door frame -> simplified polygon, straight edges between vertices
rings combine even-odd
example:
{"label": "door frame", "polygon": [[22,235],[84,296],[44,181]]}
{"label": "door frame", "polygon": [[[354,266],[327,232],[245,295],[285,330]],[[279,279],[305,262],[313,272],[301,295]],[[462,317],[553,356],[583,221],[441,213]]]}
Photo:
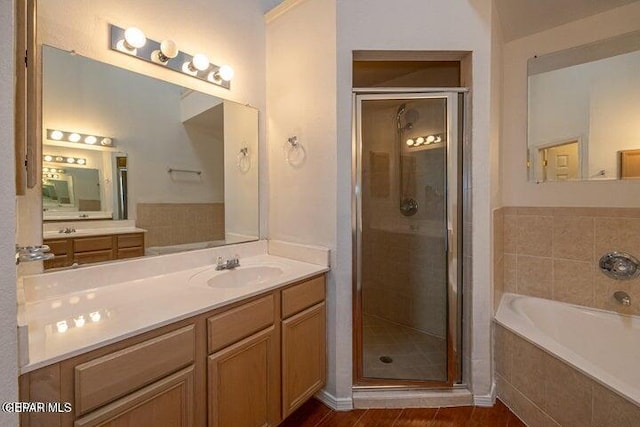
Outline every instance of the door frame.
{"label": "door frame", "polygon": [[[358,88],[353,90],[352,101],[352,258],[353,353],[353,389],[360,389],[407,389],[412,388],[427,389],[452,387],[461,380],[462,338],[461,310],[462,290],[461,281],[462,247],[461,243],[462,195],[462,168],[461,157],[465,118],[458,115],[466,110],[459,107],[459,97],[466,106],[468,88]],[[447,253],[447,300],[446,305],[447,381],[422,381],[403,379],[379,379],[363,377],[362,294],[361,272],[362,242],[362,201],[361,197],[362,179],[362,102],[369,100],[392,100],[431,99],[434,98],[447,98],[446,180],[445,187],[447,196],[446,211],[445,249]]]}

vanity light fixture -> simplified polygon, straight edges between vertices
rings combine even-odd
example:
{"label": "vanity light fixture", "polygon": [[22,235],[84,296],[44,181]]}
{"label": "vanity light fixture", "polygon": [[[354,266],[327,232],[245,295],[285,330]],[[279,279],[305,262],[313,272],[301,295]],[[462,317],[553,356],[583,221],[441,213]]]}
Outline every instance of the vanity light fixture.
{"label": "vanity light fixture", "polygon": [[189,75],[230,90],[230,81],[234,75],[234,69],[228,65],[219,66],[211,63],[207,56],[202,53],[191,55],[179,49],[174,41],[167,39],[160,42],[147,38],[142,31],[134,27],[124,29],[114,25],[110,25],[111,49],[128,54],[142,60],[156,64],[181,73]]}
{"label": "vanity light fixture", "polygon": [[101,146],[113,147],[115,145],[113,138],[89,134],[51,129],[47,129],[47,139],[55,141],[60,141],[85,144],[88,145],[95,145],[99,140]]}
{"label": "vanity light fixture", "polygon": [[[82,158],[74,157],[66,157],[58,156],[54,157],[50,155],[44,155],[42,159],[46,162],[73,164],[86,165],[86,159]],[[56,170],[53,168],[49,168],[49,172],[53,172]],[[58,168],[58,172],[64,173],[64,170]]]}

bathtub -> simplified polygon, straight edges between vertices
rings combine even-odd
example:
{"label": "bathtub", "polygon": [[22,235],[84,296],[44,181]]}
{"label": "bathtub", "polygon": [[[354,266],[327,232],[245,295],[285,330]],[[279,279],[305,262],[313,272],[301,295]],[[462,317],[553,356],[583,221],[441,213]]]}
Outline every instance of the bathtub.
{"label": "bathtub", "polygon": [[496,315],[495,321],[507,329],[542,348],[598,382],[640,406],[640,317],[625,315],[527,296],[505,293],[503,297]]}

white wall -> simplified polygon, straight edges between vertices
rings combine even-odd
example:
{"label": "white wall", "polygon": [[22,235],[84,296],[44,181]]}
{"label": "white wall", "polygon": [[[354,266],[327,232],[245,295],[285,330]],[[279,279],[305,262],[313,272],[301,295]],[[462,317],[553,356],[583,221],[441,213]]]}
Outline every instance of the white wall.
{"label": "white wall", "polygon": [[502,160],[502,204],[506,206],[565,206],[638,207],[637,193],[640,188],[637,182],[604,181],[594,182],[569,182],[536,184],[527,182],[526,163],[527,127],[527,60],[535,55],[540,55],[589,43],[640,29],[640,1],[604,13],[580,20],[507,43],[504,47],[503,69],[504,77],[503,81]]}
{"label": "white wall", "polygon": [[[13,46],[14,36],[14,1],[2,1],[0,7],[0,55],[3,59],[0,63],[0,198],[0,268],[0,291],[3,295],[0,299],[0,367],[0,401],[5,402],[16,401],[18,396],[17,374],[17,359],[16,282],[16,269],[14,264],[15,218],[15,175],[14,152],[14,52]],[[0,412],[0,425],[18,425],[17,414]]]}
{"label": "white wall", "polygon": [[[381,0],[306,0],[269,24],[267,30],[268,125],[270,161],[270,237],[306,243],[324,244],[332,249],[332,269],[329,279],[329,375],[327,390],[339,399],[350,399],[352,382],[351,339],[352,278],[351,237],[351,176],[352,130],[351,71],[353,50],[452,50],[473,51],[473,154],[475,167],[472,172],[474,187],[474,249],[478,255],[474,260],[474,326],[473,364],[474,370],[473,386],[475,394],[487,394],[491,386],[490,369],[489,318],[481,313],[490,313],[490,167],[489,133],[491,37],[491,2],[481,0],[464,2],[410,0],[398,7]],[[307,148],[307,162],[298,169],[285,165],[281,145],[292,135],[297,135]],[[337,49],[337,63],[333,63],[334,49]],[[337,90],[337,103],[333,97]]]}
{"label": "white wall", "polygon": [[[406,0],[399,6],[384,0],[339,0],[338,5],[338,128],[337,175],[338,211],[337,221],[338,243],[338,263],[334,268],[340,294],[338,311],[340,324],[350,325],[351,299],[351,77],[352,50],[412,50],[427,51],[456,50],[473,52],[472,158],[473,208],[473,302],[472,385],[474,394],[481,395],[488,394],[491,388],[490,367],[490,318],[490,275],[491,153],[490,149],[491,65],[491,42],[492,2],[483,0],[456,1],[442,0]],[[338,347],[343,348],[340,360],[347,361],[350,356],[351,332],[347,327],[339,330]],[[349,386],[351,369],[350,362],[344,369],[338,393],[345,393]]]}
{"label": "white wall", "polygon": [[[257,223],[258,215],[258,189],[256,185],[258,177],[258,133],[253,125],[258,123],[258,111],[235,103],[224,102],[224,189],[225,211],[225,232],[227,241],[232,241],[236,238],[247,240],[243,236],[250,238],[258,235]],[[243,157],[240,153],[243,148],[248,148],[248,159]]]}
{"label": "white wall", "polygon": [[[329,362],[327,391],[337,397],[350,396],[350,340],[344,340],[345,335],[350,337],[350,283],[337,279],[336,264],[349,254],[337,251],[336,218],[337,213],[336,184],[336,32],[335,0],[307,0],[267,24],[267,75],[269,175],[269,238],[324,246],[331,249],[332,270],[328,278],[328,356]],[[306,150],[306,157],[302,166],[294,167],[286,163],[283,147],[288,138],[296,135]],[[342,336],[338,341],[337,334]]]}

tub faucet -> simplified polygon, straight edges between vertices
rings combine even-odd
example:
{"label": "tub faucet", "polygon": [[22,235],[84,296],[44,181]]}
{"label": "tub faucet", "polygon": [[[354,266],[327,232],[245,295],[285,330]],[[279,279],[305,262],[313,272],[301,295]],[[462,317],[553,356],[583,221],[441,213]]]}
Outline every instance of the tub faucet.
{"label": "tub faucet", "polygon": [[626,292],[622,291],[616,291],[614,294],[614,298],[621,304],[625,306],[627,306],[631,305],[631,301],[630,297]]}
{"label": "tub faucet", "polygon": [[238,255],[235,255],[235,257],[227,260],[226,263],[223,258],[224,257],[219,256],[217,259],[216,266],[216,270],[230,270],[235,269],[235,268],[240,266]]}

